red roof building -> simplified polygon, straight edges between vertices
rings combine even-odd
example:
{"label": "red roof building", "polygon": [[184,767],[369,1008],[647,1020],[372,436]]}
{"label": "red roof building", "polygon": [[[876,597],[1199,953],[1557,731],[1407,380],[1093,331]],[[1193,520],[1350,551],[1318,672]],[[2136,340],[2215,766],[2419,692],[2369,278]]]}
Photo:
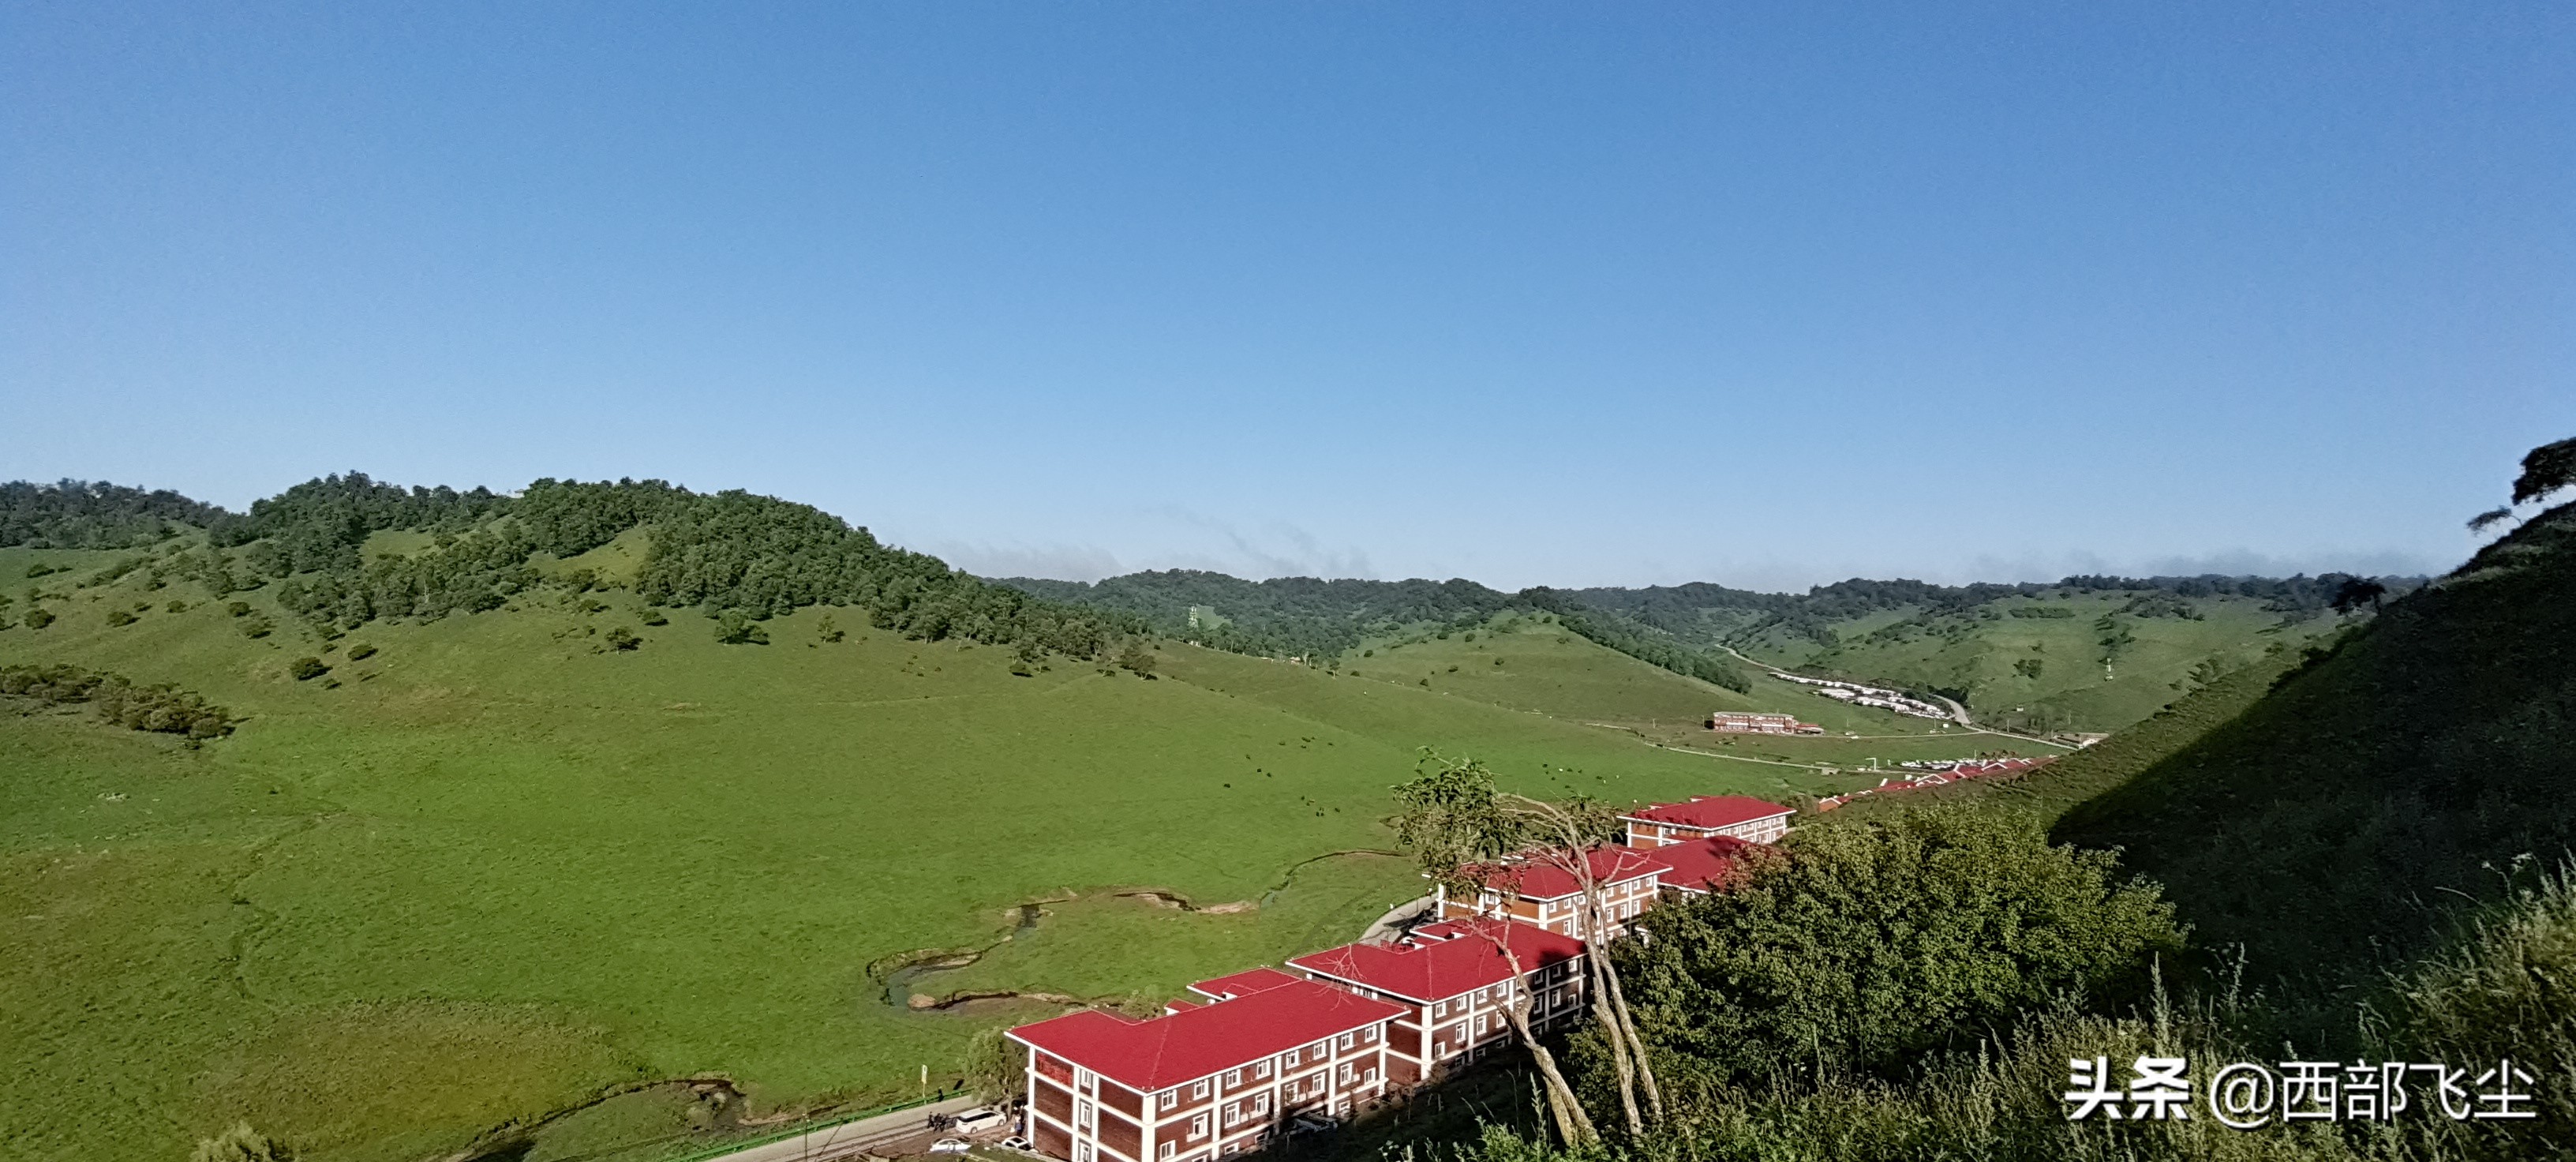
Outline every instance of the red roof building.
{"label": "red roof building", "polygon": [[[1490,917],[1514,920],[1577,939],[1589,939],[1581,913],[1581,885],[1576,876],[1540,855],[1531,854],[1478,870],[1485,887],[1474,900],[1450,898],[1445,888],[1437,891],[1439,914],[1448,919]],[[1637,850],[1607,845],[1587,853],[1588,872],[1601,887],[1611,938],[1623,931],[1625,922],[1644,910],[1655,900],[1662,867]]]}
{"label": "red roof building", "polygon": [[[1468,1064],[1508,1045],[1514,1036],[1505,1010],[1520,996],[1528,997],[1527,1018],[1535,1033],[1546,1034],[1578,1021],[1585,993],[1582,940],[1522,923],[1485,919],[1433,922],[1395,941],[1350,944],[1290,959],[1288,966],[1318,982],[1406,1007],[1387,1032],[1390,1082],[1399,1086],[1417,1083],[1450,1066]],[[1515,985],[1514,959],[1521,971]]]}
{"label": "red roof building", "polygon": [[1219,999],[1195,1006],[1177,1004],[1163,1016],[1143,1020],[1095,1009],[1015,1028],[1007,1036],[1029,1049],[1024,1133],[1041,1153],[1072,1162],[1199,1162],[1258,1148],[1292,1117],[1345,1118],[1381,1097],[1388,1083],[1386,1047],[1389,1024],[1408,1009],[1265,968],[1195,985],[1192,990]]}
{"label": "red roof building", "polygon": [[1653,805],[1620,817],[1628,826],[1628,842],[1631,847],[1652,848],[1722,835],[1754,842],[1771,843],[1785,835],[1793,809],[1746,796],[1696,796],[1683,803]]}
{"label": "red roof building", "polygon": [[1664,890],[1687,895],[1705,894],[1732,878],[1744,852],[1756,846],[1752,842],[1725,835],[1713,835],[1706,838],[1669,844],[1649,850],[1646,855],[1664,867],[1659,883]]}

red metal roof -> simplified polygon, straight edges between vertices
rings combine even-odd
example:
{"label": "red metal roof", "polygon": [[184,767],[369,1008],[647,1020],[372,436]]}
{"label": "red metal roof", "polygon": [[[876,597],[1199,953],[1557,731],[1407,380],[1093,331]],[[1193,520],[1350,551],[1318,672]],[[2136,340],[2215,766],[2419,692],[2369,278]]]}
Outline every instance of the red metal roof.
{"label": "red metal roof", "polygon": [[[1533,900],[1554,900],[1578,894],[1582,888],[1575,875],[1531,856],[1524,856],[1503,864],[1483,868],[1482,883]],[[1660,873],[1662,866],[1642,857],[1635,849],[1609,846],[1593,849],[1587,856],[1593,878],[1604,887]]]}
{"label": "red metal roof", "polygon": [[1009,1036],[1144,1094],[1228,1070],[1322,1039],[1376,1024],[1404,1013],[1406,1009],[1310,981],[1294,981],[1237,998],[1144,1020],[1098,1010],[1087,1010],[1012,1029]]}
{"label": "red metal roof", "polygon": [[1646,850],[1647,857],[1663,865],[1666,870],[1660,883],[1690,891],[1707,892],[1711,883],[1725,879],[1736,866],[1737,856],[1746,849],[1758,845],[1729,836],[1709,836],[1686,842]]}
{"label": "red metal roof", "polygon": [[1707,829],[1733,826],[1749,822],[1793,814],[1793,809],[1750,797],[1749,796],[1695,796],[1686,802],[1677,804],[1657,804],[1631,813],[1621,818]]}
{"label": "red metal roof", "polygon": [[1189,990],[1216,1000],[1229,1000],[1295,982],[1300,978],[1273,968],[1261,967],[1189,985]]}
{"label": "red metal roof", "polygon": [[1582,955],[1584,942],[1522,923],[1486,919],[1448,922],[1423,928],[1424,934],[1447,937],[1416,941],[1410,948],[1400,943],[1355,943],[1290,959],[1291,966],[1427,1004],[1507,981],[1512,977],[1510,962],[1496,942],[1507,942],[1525,973]]}

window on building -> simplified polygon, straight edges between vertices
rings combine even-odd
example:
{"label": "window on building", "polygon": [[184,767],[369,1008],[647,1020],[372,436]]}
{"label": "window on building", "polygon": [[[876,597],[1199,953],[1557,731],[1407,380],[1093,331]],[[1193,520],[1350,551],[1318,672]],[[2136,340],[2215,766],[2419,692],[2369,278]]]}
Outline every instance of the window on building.
{"label": "window on building", "polygon": [[1257,1079],[1270,1077],[1271,1062],[1266,1058],[1254,1066],[1254,1077]]}
{"label": "window on building", "polygon": [[1159,1094],[1159,1106],[1161,1110],[1168,1111],[1174,1109],[1178,1102],[1178,1090],[1165,1090]]}
{"label": "window on building", "polygon": [[1480,1015],[1475,1018],[1474,1027],[1475,1033],[1481,1035],[1487,1032],[1489,1018],[1485,1015]]}
{"label": "window on building", "polygon": [[1270,1099],[1268,1094],[1264,1093],[1255,1097],[1252,1113],[1258,1115],[1266,1113],[1270,1107]]}
{"label": "window on building", "polygon": [[1192,1084],[1191,1095],[1193,1099],[1205,1099],[1210,1093],[1210,1082],[1204,1078]]}
{"label": "window on building", "polygon": [[1350,1033],[1343,1033],[1338,1040],[1338,1047],[1342,1050],[1346,1051],[1354,1047],[1354,1036]]}
{"label": "window on building", "polygon": [[1240,1086],[1243,1080],[1242,1069],[1230,1070],[1225,1076],[1224,1082],[1229,1089]]}
{"label": "window on building", "polygon": [[1241,1120],[1242,1111],[1240,1105],[1230,1105],[1225,1109],[1223,1120],[1225,1127],[1230,1129],[1238,1124]]}
{"label": "window on building", "polygon": [[1078,1127],[1088,1129],[1093,1127],[1095,1121],[1093,1104],[1087,1101],[1077,1101],[1075,1109],[1075,1122]]}
{"label": "window on building", "polygon": [[1362,1030],[1360,1039],[1363,1044],[1373,1043],[1376,1039],[1377,1031],[1375,1025]]}
{"label": "window on building", "polygon": [[1093,1088],[1095,1084],[1095,1075],[1087,1069],[1078,1069],[1076,1073],[1076,1088],[1087,1091]]}
{"label": "window on building", "polygon": [[1192,1140],[1204,1137],[1208,1134],[1210,1126],[1208,1114],[1201,1113],[1191,1120],[1189,1135]]}
{"label": "window on building", "polygon": [[1089,1142],[1076,1142],[1075,1153],[1076,1162],[1092,1162],[1093,1156],[1093,1148]]}
{"label": "window on building", "polygon": [[1159,1145],[1158,1157],[1166,1162],[1176,1156],[1176,1144],[1171,1142],[1164,1142]]}

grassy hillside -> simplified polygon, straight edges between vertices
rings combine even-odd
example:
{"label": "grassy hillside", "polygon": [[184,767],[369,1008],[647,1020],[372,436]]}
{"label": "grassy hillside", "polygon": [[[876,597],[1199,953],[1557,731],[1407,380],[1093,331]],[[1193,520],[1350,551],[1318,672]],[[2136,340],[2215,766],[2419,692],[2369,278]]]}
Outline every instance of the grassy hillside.
{"label": "grassy hillside", "polygon": [[1739,647],[1756,656],[1810,673],[1870,679],[1911,689],[1944,693],[1967,704],[1976,720],[2012,729],[2108,732],[2145,719],[2187,692],[2258,660],[2280,644],[2292,648],[2337,625],[2333,613],[2286,614],[2245,597],[2151,598],[2122,591],[2051,590],[1994,601],[1963,611],[1888,610],[1834,629],[1829,643],[1773,632]]}
{"label": "grassy hillside", "polygon": [[[1772,701],[1728,649],[1770,665],[1948,695],[1968,705],[1982,721],[2013,731],[2107,732],[2137,721],[2207,681],[2265,655],[2276,643],[2299,641],[2334,627],[2326,603],[2344,577],[2068,578],[2058,584],[1940,586],[1910,581],[1847,581],[1797,594],[1764,594],[1705,584],[1635,589],[1527,590],[1511,595],[1468,582],[1277,579],[1255,582],[1212,573],[1177,570],[1135,574],[1089,583],[1014,578],[1002,583],[1048,600],[1140,618],[1163,634],[1239,652],[1356,666],[1365,652],[1393,641],[1462,634],[1493,619],[1550,615],[1580,636],[1657,665]],[[2415,582],[2388,577],[2391,592]]]}
{"label": "grassy hillside", "polygon": [[2126,864],[2163,882],[2209,948],[2243,945],[2257,970],[2330,982],[2367,976],[2391,958],[2416,952],[2451,933],[2455,917],[2472,901],[2490,901],[2565,857],[2576,839],[2576,772],[2565,745],[2576,733],[2576,506],[2539,515],[2455,573],[2390,604],[2376,619],[2282,679],[2278,688],[2133,777],[2073,808],[2056,826],[2061,839],[2126,848]]}
{"label": "grassy hillside", "polygon": [[[12,920],[11,956],[0,962],[0,1043],[12,1046],[0,1101],[0,1158],[181,1158],[194,1138],[244,1116],[323,1161],[416,1158],[458,1149],[483,1130],[656,1078],[728,1079],[758,1112],[909,1094],[922,1065],[949,1077],[974,1031],[1028,1010],[986,1006],[911,1012],[910,992],[1167,993],[1179,983],[1347,937],[1420,886],[1396,861],[1330,854],[1386,848],[1384,797],[1425,745],[1481,756],[1520,788],[1634,799],[1733,790],[1775,794],[1832,789],[1812,772],[1657,750],[1624,733],[1456,692],[1175,645],[1158,653],[1155,678],[1007,645],[914,640],[872,625],[868,609],[810,605],[766,619],[767,645],[720,645],[716,619],[546,577],[627,578],[652,533],[633,529],[559,562],[544,554],[498,608],[437,618],[363,621],[334,638],[280,603],[280,583],[224,594],[144,568],[83,588],[118,553],[0,549],[0,578],[69,565],[34,581],[53,624],[0,629],[0,664],[66,662],[195,690],[241,719],[234,735],[203,744],[112,727],[79,710],[0,701],[0,907]],[[529,1162],[664,1134],[684,1150],[695,1102],[637,1098],[547,1128]],[[910,955],[990,948],[984,960],[950,973],[882,979]],[[1118,895],[1135,888],[1248,909],[1185,910]],[[423,543],[376,532],[361,558],[423,552]],[[1618,707],[1617,682],[1601,681],[1581,708]],[[1598,650],[1658,684],[1686,680]],[[298,681],[289,665],[309,655],[329,671]],[[1032,900],[1045,914],[1006,943]]]}
{"label": "grassy hillside", "polygon": [[[1342,661],[1344,673],[1628,732],[1652,742],[1743,762],[1804,764],[1856,772],[1874,759],[1883,764],[1918,758],[1965,758],[1983,753],[2054,754],[2059,748],[1842,703],[1787,683],[1764,681],[1745,694],[1671,673],[1567,633],[1547,614],[1505,614],[1471,631],[1425,631],[1371,642]],[[1789,713],[1827,728],[1827,736],[1776,738],[1714,734],[1702,725],[1711,712],[1723,710]],[[1874,784],[1877,777],[1848,773],[1832,781],[1836,791]]]}

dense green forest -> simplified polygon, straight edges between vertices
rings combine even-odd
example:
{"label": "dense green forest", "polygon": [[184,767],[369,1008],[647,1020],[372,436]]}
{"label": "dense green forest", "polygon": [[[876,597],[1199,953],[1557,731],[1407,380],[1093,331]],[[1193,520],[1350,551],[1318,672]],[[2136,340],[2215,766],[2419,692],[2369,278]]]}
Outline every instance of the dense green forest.
{"label": "dense green forest", "polygon": [[129,548],[155,543],[193,527],[204,528],[228,516],[222,510],[166,490],[146,491],[99,482],[65,480],[49,485],[20,481],[0,484],[0,547],[87,549]]}
{"label": "dense green forest", "polygon": [[[203,530],[204,541],[170,554],[121,562],[108,579],[134,568],[205,583],[219,596],[273,584],[280,605],[335,634],[381,619],[425,619],[491,610],[549,579],[543,563],[577,556],[649,525],[649,547],[633,586],[649,604],[758,621],[821,603],[865,607],[876,626],[926,640],[959,639],[1090,658],[1143,627],[1135,618],[1050,602],[955,571],[934,557],[881,545],[868,532],[811,507],[735,491],[701,495],[657,480],[584,483],[540,479],[518,494],[391,485],[354,472],[308,480],[237,515],[180,498],[105,485],[8,486],[0,528],[26,530],[25,538],[113,547],[169,540],[187,530],[178,517]],[[425,536],[419,549],[368,556],[369,539],[391,531]],[[577,589],[600,581],[576,569],[561,580]]]}

